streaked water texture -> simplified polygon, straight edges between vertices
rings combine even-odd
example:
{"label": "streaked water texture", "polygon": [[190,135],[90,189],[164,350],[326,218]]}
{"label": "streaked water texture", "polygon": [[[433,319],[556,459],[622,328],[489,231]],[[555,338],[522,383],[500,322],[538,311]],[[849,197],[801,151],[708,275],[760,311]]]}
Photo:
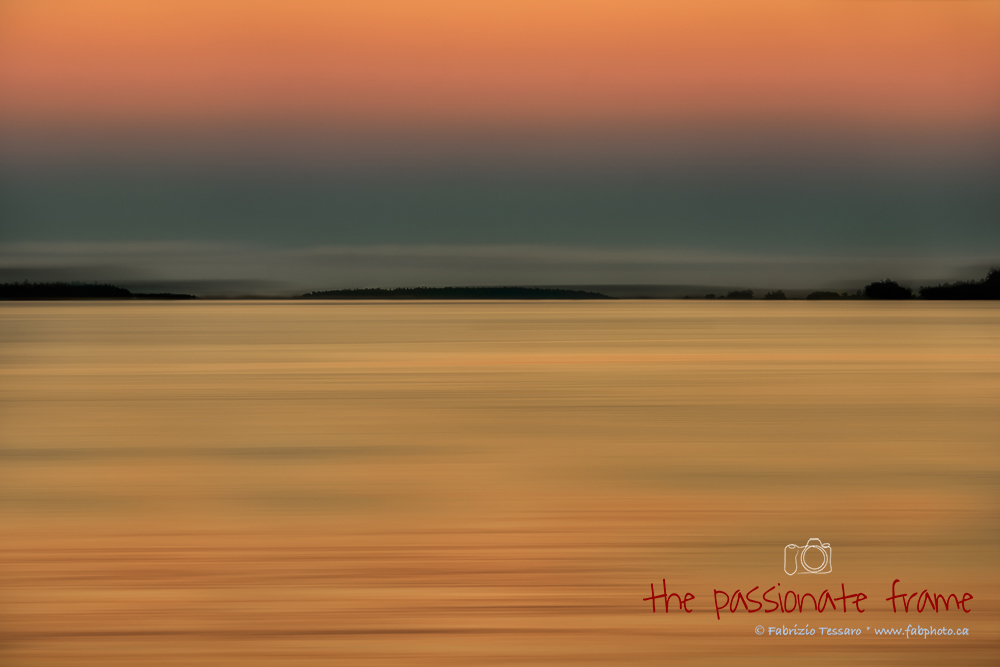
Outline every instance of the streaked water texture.
{"label": "streaked water texture", "polygon": [[[586,303],[316,303],[268,302],[3,304],[0,308],[0,529],[0,664],[7,665],[552,665],[995,664],[1000,656],[1000,504],[1000,307],[985,303],[671,302]],[[867,593],[866,614],[714,614],[711,591],[779,585],[808,593],[836,586]],[[969,638],[757,637],[754,625],[894,626],[917,624],[970,628]],[[973,593],[972,613],[890,614],[885,599],[897,577],[902,590]],[[784,575],[783,548],[813,537],[833,545],[831,575]],[[665,577],[671,590],[695,593],[694,614],[654,613],[642,598]]]}

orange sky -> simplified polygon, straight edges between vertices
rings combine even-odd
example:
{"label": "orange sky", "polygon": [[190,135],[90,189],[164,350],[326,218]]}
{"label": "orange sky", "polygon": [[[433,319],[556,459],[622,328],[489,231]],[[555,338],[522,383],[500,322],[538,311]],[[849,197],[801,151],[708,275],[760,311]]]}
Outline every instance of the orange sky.
{"label": "orange sky", "polygon": [[0,116],[10,126],[114,124],[147,125],[242,122],[326,122],[353,125],[592,125],[719,120],[836,122],[994,128],[1000,115],[1000,2],[922,1],[699,0],[693,3],[658,0],[192,0],[5,0],[0,12]]}

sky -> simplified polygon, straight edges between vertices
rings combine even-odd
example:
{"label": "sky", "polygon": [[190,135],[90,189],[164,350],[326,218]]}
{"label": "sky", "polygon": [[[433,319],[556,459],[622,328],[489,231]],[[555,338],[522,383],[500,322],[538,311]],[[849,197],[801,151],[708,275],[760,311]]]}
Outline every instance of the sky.
{"label": "sky", "polygon": [[848,286],[888,276],[916,284],[981,276],[1000,254],[1000,2],[968,0],[710,0],[668,2],[663,0],[169,0],[5,0],[0,6],[0,280],[103,280],[224,293],[429,284],[697,284],[799,289]]}

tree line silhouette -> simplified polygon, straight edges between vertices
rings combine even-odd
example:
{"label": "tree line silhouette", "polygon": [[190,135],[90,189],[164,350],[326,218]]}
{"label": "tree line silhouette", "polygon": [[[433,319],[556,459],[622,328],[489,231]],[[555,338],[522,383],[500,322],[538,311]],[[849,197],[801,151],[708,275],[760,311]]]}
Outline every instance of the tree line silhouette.
{"label": "tree line silhouette", "polygon": [[[917,298],[928,300],[1000,300],[1000,269],[991,269],[985,278],[977,281],[963,281],[919,288],[918,294],[914,294],[913,290],[889,279],[870,283],[855,292],[815,291],[804,297],[808,300],[836,300],[859,299],[886,300],[905,300]],[[704,299],[754,299],[753,290],[737,290],[728,292],[725,296],[710,294],[705,295]],[[762,297],[766,300],[784,300],[788,298],[782,290],[768,292]]]}
{"label": "tree line silhouette", "polygon": [[995,300],[1000,299],[1000,269],[991,269],[986,277],[979,281],[965,281],[940,285],[935,287],[921,287],[920,292],[921,298],[935,300]]}

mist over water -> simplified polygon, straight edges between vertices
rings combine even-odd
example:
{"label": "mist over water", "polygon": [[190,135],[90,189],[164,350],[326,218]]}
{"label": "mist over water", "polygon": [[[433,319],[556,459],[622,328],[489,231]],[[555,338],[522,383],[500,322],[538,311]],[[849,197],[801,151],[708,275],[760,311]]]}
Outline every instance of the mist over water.
{"label": "mist over water", "polygon": [[[948,664],[960,648],[962,664],[993,664],[998,651],[997,501],[1000,374],[1000,311],[991,303],[681,302],[576,303],[47,303],[0,305],[0,530],[0,662],[6,665],[107,664],[483,664],[732,664]],[[865,614],[714,614],[712,592],[773,586],[816,594],[841,585],[868,594]],[[874,637],[756,637],[755,625],[895,626],[916,623],[970,628],[970,636],[888,640]],[[973,594],[972,613],[895,614],[886,600],[895,578],[898,590]],[[816,536],[833,546],[831,574],[786,576],[782,550]],[[694,593],[694,614],[651,612],[648,586],[664,579],[671,591]]]}
{"label": "mist over water", "polygon": [[285,296],[319,289],[402,286],[612,284],[722,285],[759,289],[851,290],[887,276],[915,287],[978,277],[1000,262],[995,187],[1000,171],[987,161],[868,164],[858,156],[845,165],[823,165],[824,156],[771,162],[763,155],[701,165],[695,156],[656,166],[631,163],[538,167],[529,163],[383,167],[287,164],[207,165],[92,164],[12,167],[0,172],[0,192],[6,201],[0,239],[0,281],[107,281],[141,289],[187,291],[203,296]]}

